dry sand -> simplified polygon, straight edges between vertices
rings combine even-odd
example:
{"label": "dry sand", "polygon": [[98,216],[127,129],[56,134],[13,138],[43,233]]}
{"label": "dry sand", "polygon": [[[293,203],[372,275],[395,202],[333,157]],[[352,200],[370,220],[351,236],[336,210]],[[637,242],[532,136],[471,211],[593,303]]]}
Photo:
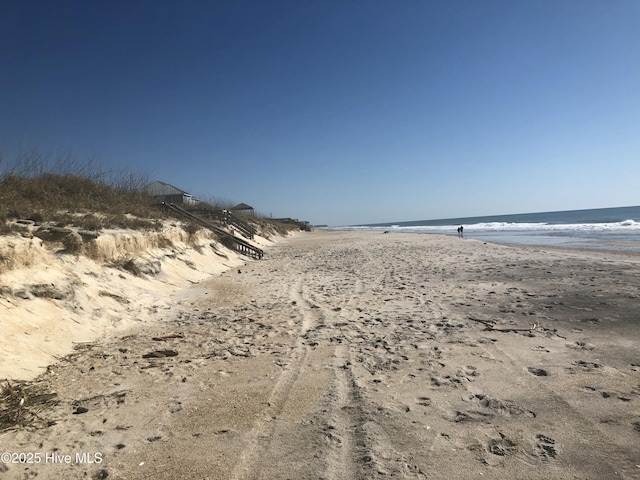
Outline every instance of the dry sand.
{"label": "dry sand", "polygon": [[319,479],[418,478],[591,479],[640,478],[640,258],[615,254],[502,246],[444,236],[320,231],[284,239],[267,249],[265,258],[214,276],[172,294],[163,308],[123,333],[78,346],[73,354],[51,367],[30,386],[22,427],[0,433],[0,451],[41,454],[41,463],[0,465],[0,478],[185,479]]}

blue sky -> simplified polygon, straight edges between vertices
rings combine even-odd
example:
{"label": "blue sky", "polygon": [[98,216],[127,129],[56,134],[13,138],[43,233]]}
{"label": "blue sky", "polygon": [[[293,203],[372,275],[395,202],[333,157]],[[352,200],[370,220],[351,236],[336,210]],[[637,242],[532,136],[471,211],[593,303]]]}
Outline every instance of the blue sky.
{"label": "blue sky", "polygon": [[0,7],[0,142],[5,160],[35,147],[43,152],[67,151],[120,168],[127,166],[201,196],[208,195],[251,204],[261,213],[306,219],[315,224],[338,225],[636,205],[640,204],[640,8],[638,0],[540,0],[534,1],[448,0],[136,1],[57,1],[3,0]]}

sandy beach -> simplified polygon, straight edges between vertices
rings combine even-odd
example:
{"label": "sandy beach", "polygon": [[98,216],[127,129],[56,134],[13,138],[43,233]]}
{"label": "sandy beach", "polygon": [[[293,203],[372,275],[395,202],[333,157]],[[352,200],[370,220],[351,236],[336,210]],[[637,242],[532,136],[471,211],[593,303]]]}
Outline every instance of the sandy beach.
{"label": "sandy beach", "polygon": [[229,270],[194,279],[189,287],[168,290],[161,305],[124,329],[75,346],[74,350],[22,389],[27,397],[19,426],[0,432],[0,451],[26,455],[0,464],[0,479],[359,479],[382,478],[449,479],[640,479],[640,257],[615,253],[497,245],[448,236],[367,232],[315,231],[282,239],[267,247],[264,260],[234,263]]}

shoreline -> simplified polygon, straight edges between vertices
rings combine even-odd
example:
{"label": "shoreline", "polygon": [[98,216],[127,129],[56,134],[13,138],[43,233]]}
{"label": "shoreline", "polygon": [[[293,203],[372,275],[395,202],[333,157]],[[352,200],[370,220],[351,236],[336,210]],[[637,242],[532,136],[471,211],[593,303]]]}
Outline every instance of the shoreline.
{"label": "shoreline", "polygon": [[[614,253],[623,255],[636,256],[640,257],[640,241],[621,241],[613,239],[592,239],[581,237],[577,237],[564,243],[569,245],[564,246],[563,242],[549,243],[523,243],[515,241],[501,241],[499,237],[495,236],[488,238],[474,236],[467,232],[462,239],[489,243],[498,245],[519,247],[526,248],[537,248],[566,251],[567,250],[590,252]],[[366,232],[396,234],[433,235],[451,238],[461,238],[452,233],[434,232],[395,231],[386,229],[388,227],[380,227],[380,229],[363,230],[346,227],[342,228],[338,227],[333,228],[322,229],[328,231],[353,232]],[[545,236],[541,231],[540,234],[530,234],[529,237]],[[576,245],[576,239],[585,245]],[[569,238],[567,237],[554,237],[557,238]],[[586,246],[591,243],[593,246]]]}
{"label": "shoreline", "polygon": [[26,407],[40,413],[32,425],[3,432],[5,449],[21,451],[99,452],[104,460],[98,465],[6,465],[6,478],[38,473],[38,478],[207,478],[520,478],[524,479],[633,478],[640,477],[640,352],[640,324],[637,315],[640,293],[637,258],[501,245],[440,236],[326,230],[288,237],[267,248],[265,258],[211,277],[179,292],[160,322],[120,335],[100,338],[55,365],[33,383],[40,395],[56,393],[47,402]]}

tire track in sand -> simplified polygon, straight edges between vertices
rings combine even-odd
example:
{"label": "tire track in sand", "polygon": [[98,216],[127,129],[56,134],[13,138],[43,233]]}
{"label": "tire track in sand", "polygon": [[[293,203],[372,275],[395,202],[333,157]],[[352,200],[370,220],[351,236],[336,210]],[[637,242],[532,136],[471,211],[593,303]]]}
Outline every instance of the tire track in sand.
{"label": "tire track in sand", "polygon": [[[304,342],[307,332],[315,325],[315,317],[309,314],[311,308],[303,297],[304,280],[302,278],[290,288],[289,296],[292,304],[296,306],[299,312],[300,322],[294,345],[286,363],[269,395],[265,408],[248,436],[245,448],[241,454],[231,474],[230,478],[234,480],[253,478],[258,478],[260,461],[268,451],[271,441],[280,421],[279,419],[294,386],[304,368],[308,353],[308,347]],[[296,324],[292,319],[291,326]],[[306,307],[300,307],[303,303]]]}
{"label": "tire track in sand", "polygon": [[[368,456],[362,429],[364,413],[354,374],[351,368],[351,354],[349,344],[344,340],[335,346],[329,365],[333,379],[327,392],[324,413],[318,421],[327,447],[321,454],[324,459],[325,471],[321,478],[328,480],[349,480],[369,477],[363,473],[363,459]],[[312,282],[299,282],[296,289],[292,289],[292,300],[300,310],[303,321],[303,336],[308,340],[310,336],[318,336],[317,340],[321,343],[330,335],[333,341],[344,333],[340,328],[348,318],[344,318],[344,309],[336,307],[335,303],[328,305],[316,295],[319,291],[319,287],[332,283],[332,278],[323,277],[318,284],[318,278],[314,277]],[[365,289],[360,280],[355,282],[354,295],[341,296],[335,300],[346,307],[352,307],[356,296]],[[335,336],[339,328],[341,335]]]}
{"label": "tire track in sand", "polygon": [[352,367],[350,342],[341,328],[352,322],[359,295],[365,290],[364,283],[356,278],[352,294],[334,300],[342,307],[336,308],[335,304],[329,305],[315,304],[303,297],[303,307],[313,309],[319,320],[316,324],[328,327],[326,330],[332,335],[341,334],[332,338],[336,341],[340,336],[342,340],[335,347],[331,365],[333,373],[333,382],[327,396],[327,414],[324,429],[324,434],[329,447],[325,456],[326,469],[324,478],[328,480],[349,480],[363,478],[369,478],[366,459],[371,457],[364,434],[363,425],[366,420],[361,393],[357,385]]}
{"label": "tire track in sand", "polygon": [[348,345],[341,345],[336,348],[333,365],[334,373],[334,382],[330,396],[330,416],[331,422],[328,426],[327,436],[330,446],[327,457],[327,466],[326,477],[330,480],[346,480],[360,478],[360,469],[356,462],[357,456],[364,457],[364,455],[357,455],[358,450],[364,450],[364,440],[357,435],[361,422],[361,410],[357,403],[356,395],[353,388],[354,382],[353,374],[350,367],[350,354]]}

